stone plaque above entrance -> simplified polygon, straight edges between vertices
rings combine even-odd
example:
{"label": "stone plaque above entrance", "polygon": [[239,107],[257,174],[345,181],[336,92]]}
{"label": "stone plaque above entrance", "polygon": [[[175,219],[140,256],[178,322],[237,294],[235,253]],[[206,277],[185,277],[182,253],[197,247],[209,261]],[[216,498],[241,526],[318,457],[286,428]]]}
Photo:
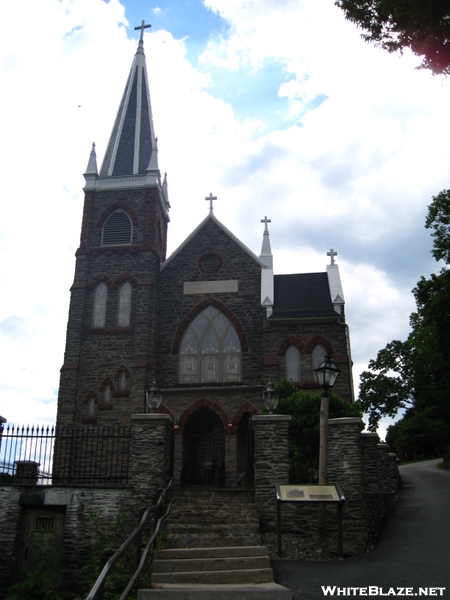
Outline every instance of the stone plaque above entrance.
{"label": "stone plaque above entrance", "polygon": [[221,293],[238,293],[238,280],[225,280],[223,281],[197,282],[184,282],[184,286],[183,291],[184,295],[204,294]]}

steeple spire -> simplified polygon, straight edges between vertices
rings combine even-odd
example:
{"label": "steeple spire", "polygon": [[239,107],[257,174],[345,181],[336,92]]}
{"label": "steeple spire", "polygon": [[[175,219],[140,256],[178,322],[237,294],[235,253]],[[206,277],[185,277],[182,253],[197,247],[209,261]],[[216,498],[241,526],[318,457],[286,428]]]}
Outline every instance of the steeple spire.
{"label": "steeple spire", "polygon": [[272,221],[265,216],[260,222],[265,224],[261,253],[259,257],[264,266],[261,273],[261,303],[266,309],[267,318],[272,314],[274,299],[274,282],[273,259],[269,236],[268,224]]}
{"label": "steeple spire", "polygon": [[273,269],[273,257],[271,249],[269,234],[268,225],[271,221],[271,219],[268,219],[266,215],[265,218],[260,221],[265,224],[265,231],[264,231],[262,247],[261,251],[260,258],[269,269]]}
{"label": "steeple spire", "polygon": [[144,29],[151,26],[143,23],[134,29],[141,29],[141,35],[113,128],[100,172],[100,177],[125,176],[143,174],[149,171],[158,171],[157,150],[153,122],[144,49],[143,36]]}

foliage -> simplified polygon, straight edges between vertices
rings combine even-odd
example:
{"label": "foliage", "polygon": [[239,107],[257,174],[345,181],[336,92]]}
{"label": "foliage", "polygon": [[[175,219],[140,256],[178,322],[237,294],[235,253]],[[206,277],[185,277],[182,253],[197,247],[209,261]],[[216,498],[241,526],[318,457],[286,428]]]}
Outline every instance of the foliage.
{"label": "foliage", "polygon": [[[89,510],[88,517],[94,532],[95,543],[89,554],[89,562],[82,570],[86,578],[89,591],[93,586],[100,573],[100,556],[103,550],[108,549],[115,550],[123,543],[129,533],[127,528],[128,518],[124,513],[117,513],[115,520],[111,521],[106,525],[102,525],[97,513]],[[116,563],[106,580],[104,591],[104,600],[118,600],[129,582],[136,569],[136,557],[135,546],[131,546],[125,554]],[[139,583],[146,587],[150,587],[151,575],[149,571],[144,569],[140,576]],[[132,593],[129,598],[133,598]]]}
{"label": "foliage", "polygon": [[440,419],[435,418],[435,407],[430,407],[421,412],[414,412],[394,425],[389,427],[386,440],[401,459],[418,459],[428,457],[433,449],[436,455],[440,455],[440,448],[446,444],[449,434],[449,426]]}
{"label": "foliage", "polygon": [[[321,393],[313,394],[309,391],[297,389],[291,381],[284,378],[280,383],[274,384],[280,398],[275,413],[280,414],[288,414],[292,417],[289,437],[290,483],[308,483],[314,476],[314,472],[317,471],[320,434],[320,413]],[[347,402],[335,394],[333,390],[329,390],[329,418],[336,418],[346,416],[362,416],[358,406]]]}
{"label": "foliage", "polygon": [[422,64],[420,68],[430,69],[433,74],[441,74],[448,75],[450,71],[450,10],[448,0],[336,0],[335,4],[344,11],[346,18],[354,23],[365,32],[361,35],[366,41],[371,42],[389,52],[402,51],[407,47],[416,55],[422,57]]}
{"label": "foliage", "polygon": [[[422,277],[413,290],[417,309],[410,317],[411,332],[405,342],[393,341],[378,353],[376,360],[371,360],[366,371],[362,372],[359,403],[362,409],[369,414],[369,430],[376,430],[380,418],[386,416],[395,417],[400,409],[407,409],[402,421],[389,428],[387,442],[402,456],[411,454],[427,456],[437,453],[449,439],[450,413],[450,271],[446,265],[438,274],[432,274],[429,279]],[[429,207],[425,226],[433,231],[433,256],[450,264],[450,190],[445,190],[435,197]]]}
{"label": "foliage", "polygon": [[[39,533],[44,533],[44,529],[39,532],[32,532],[30,536],[30,540],[34,547],[34,552],[38,553],[39,559],[38,564],[36,569],[27,573],[24,580],[9,587],[5,600],[61,600],[61,596],[56,591],[57,584],[54,573],[55,562],[55,558],[51,553],[44,551],[46,550],[43,538]],[[55,530],[49,530],[45,529],[45,533],[55,535]]]}

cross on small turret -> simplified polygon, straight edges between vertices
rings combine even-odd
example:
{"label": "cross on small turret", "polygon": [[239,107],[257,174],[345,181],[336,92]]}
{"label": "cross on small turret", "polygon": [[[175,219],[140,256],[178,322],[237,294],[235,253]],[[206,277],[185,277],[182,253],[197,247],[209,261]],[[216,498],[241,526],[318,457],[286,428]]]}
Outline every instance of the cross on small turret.
{"label": "cross on small turret", "polygon": [[214,196],[212,195],[214,194],[210,193],[209,197],[205,197],[206,202],[207,201],[210,201],[210,211],[212,214],[213,210],[213,201],[218,199]]}
{"label": "cross on small turret", "polygon": [[338,255],[338,253],[331,248],[329,252],[327,252],[327,256],[330,256],[331,258],[331,265],[334,265],[335,263],[334,257]]}
{"label": "cross on small turret", "polygon": [[137,30],[141,29],[140,40],[141,41],[143,41],[143,36],[145,27],[146,28],[150,28],[151,26],[151,24],[145,24],[145,20],[142,20],[142,22],[140,26],[137,26],[133,29]]}
{"label": "cross on small turret", "polygon": [[268,231],[268,223],[271,223],[271,219],[268,219],[266,215],[261,221],[261,223],[265,223],[265,231]]}

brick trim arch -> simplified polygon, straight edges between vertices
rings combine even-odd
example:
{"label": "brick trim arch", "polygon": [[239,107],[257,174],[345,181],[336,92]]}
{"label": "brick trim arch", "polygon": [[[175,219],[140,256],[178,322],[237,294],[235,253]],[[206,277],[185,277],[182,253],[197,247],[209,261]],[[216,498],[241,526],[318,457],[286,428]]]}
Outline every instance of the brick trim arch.
{"label": "brick trim arch", "polygon": [[228,417],[224,410],[216,403],[206,398],[202,398],[194,402],[186,408],[180,417],[178,423],[178,435],[182,434],[185,425],[189,417],[195,413],[198,409],[204,407],[209,408],[213,412],[217,414],[221,421],[226,431],[229,421]]}
{"label": "brick trim arch", "polygon": [[82,403],[83,405],[87,405],[90,398],[93,398],[96,405],[97,403],[98,405],[98,397],[96,393],[92,390],[90,390],[85,396]]}
{"label": "brick trim arch", "polygon": [[105,378],[104,378],[99,387],[99,392],[102,393],[106,386],[109,385],[110,387],[110,392],[112,393],[114,390],[114,384],[111,378],[107,377]]}
{"label": "brick trim arch", "polygon": [[122,372],[124,372],[127,380],[131,379],[130,378],[130,373],[127,367],[123,364],[121,364],[116,370],[114,375],[113,377],[114,381],[118,381]]}
{"label": "brick trim arch", "polygon": [[100,273],[97,275],[88,283],[87,288],[89,290],[93,290],[96,286],[98,283],[103,282],[107,284],[108,290],[111,290],[113,286],[113,283],[110,277],[109,277],[104,273]]}
{"label": "brick trim arch", "polygon": [[333,353],[333,349],[331,343],[325,338],[321,335],[318,335],[314,336],[307,342],[306,347],[306,353],[311,355],[313,350],[316,345],[320,344],[328,351],[331,347],[331,349]]}
{"label": "brick trim arch", "polygon": [[95,224],[95,228],[101,228],[106,220],[112,212],[119,208],[125,211],[131,219],[134,227],[138,227],[139,223],[139,220],[135,211],[126,203],[122,201],[117,201],[112,204],[103,210],[103,211],[98,218]]}
{"label": "brick trim arch", "polygon": [[123,282],[127,281],[131,284],[132,288],[136,288],[138,285],[137,279],[131,274],[127,272],[124,272],[115,279],[113,283],[113,289],[118,289]]}
{"label": "brick trim arch", "polygon": [[278,349],[277,356],[284,356],[289,347],[293,345],[298,349],[301,355],[306,355],[306,347],[304,343],[300,339],[293,335],[290,335],[281,343]]}
{"label": "brick trim arch", "polygon": [[259,413],[255,406],[247,401],[237,410],[232,419],[232,426],[236,428],[239,424],[243,416],[247,413],[254,415],[258,415]]}
{"label": "brick trim arch", "polygon": [[182,321],[179,326],[176,333],[172,348],[172,354],[178,355],[182,338],[186,330],[194,318],[209,306],[213,306],[223,313],[230,321],[234,327],[240,340],[241,348],[241,352],[248,352],[248,342],[243,328],[240,322],[230,309],[226,305],[216,298],[211,296],[206,298],[193,307],[187,314]]}

